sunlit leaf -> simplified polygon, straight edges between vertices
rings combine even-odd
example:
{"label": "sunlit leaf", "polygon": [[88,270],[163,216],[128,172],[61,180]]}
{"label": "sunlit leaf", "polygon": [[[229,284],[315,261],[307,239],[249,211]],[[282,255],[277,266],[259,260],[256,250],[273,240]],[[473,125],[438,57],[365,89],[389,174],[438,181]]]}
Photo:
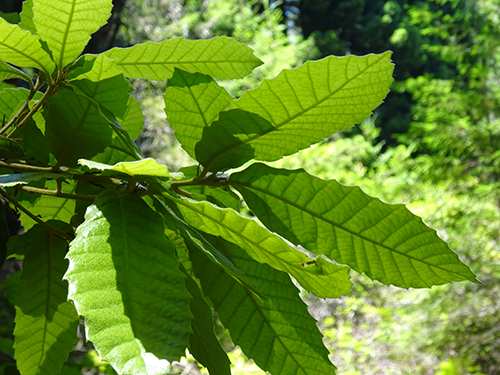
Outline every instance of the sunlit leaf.
{"label": "sunlit leaf", "polygon": [[167,88],[164,95],[165,105],[165,110],[168,122],[175,131],[175,135],[184,149],[191,157],[195,158],[195,146],[200,140],[202,136],[204,127],[210,126],[212,122],[219,118],[219,113],[227,108],[233,99],[224,88],[218,85],[210,76],[198,73],[188,73],[179,69],[175,69],[173,76],[169,79]]}
{"label": "sunlit leaf", "polygon": [[475,277],[467,266],[460,262],[457,255],[437,235],[435,231],[425,225],[419,217],[413,214],[403,205],[389,205],[362,192],[360,188],[341,185],[335,180],[326,181],[310,175],[302,170],[289,170],[277,169],[261,164],[253,164],[244,171],[234,174],[230,177],[230,184],[240,192],[251,209],[269,229],[280,234],[292,242],[318,254],[323,254],[341,263],[349,265],[358,272],[365,272],[370,278],[405,288],[429,287],[454,281],[470,280],[475,282]]}
{"label": "sunlit leaf", "polygon": [[389,86],[392,81],[393,66],[390,60],[391,53],[387,52],[379,55],[335,57],[331,56],[319,61],[309,62],[294,70],[285,70],[274,79],[264,81],[256,90],[247,90],[239,100],[233,101],[229,111],[220,113],[220,119],[204,129],[202,140],[196,146],[196,159],[211,171],[222,170],[240,166],[250,159],[273,161],[296,152],[320,141],[338,131],[346,129],[368,117],[387,95]]}
{"label": "sunlit leaf", "polygon": [[15,356],[18,368],[22,375],[51,375],[59,372],[75,342],[79,318],[72,303],[67,301],[68,283],[61,279],[67,268],[68,262],[64,259],[68,246],[67,242],[44,230],[39,230],[24,259],[22,272],[19,287],[14,333],[15,337]]}
{"label": "sunlit leaf", "polygon": [[5,119],[6,123],[14,113],[14,112],[20,102],[23,102],[29,97],[30,91],[24,88],[8,88],[0,91],[0,121],[4,121],[3,120],[5,114]]}
{"label": "sunlit leaf", "polygon": [[129,82],[123,78],[123,74],[116,66],[115,62],[103,55],[98,55],[97,57],[93,56],[87,57],[88,61],[80,68],[74,71],[75,77],[67,83],[71,86],[77,87],[88,96],[92,98],[111,112],[117,117],[121,117],[125,115],[129,98],[129,92],[133,90]]}
{"label": "sunlit leaf", "polygon": [[22,4],[22,10],[20,14],[21,23],[20,21],[19,26],[19,27],[30,32],[34,35],[37,35],[36,28],[36,27],[33,21],[33,1],[35,0],[24,0]]}
{"label": "sunlit leaf", "polygon": [[288,272],[307,290],[322,298],[330,297],[334,298],[350,294],[351,283],[349,277],[348,267],[337,265],[326,261],[318,257],[315,262],[304,254],[295,249],[281,238],[262,227],[253,220],[240,215],[232,209],[221,209],[206,202],[197,202],[182,198],[174,200],[185,221],[195,228],[216,236],[220,236],[244,249],[252,258],[259,262],[267,264],[278,270]]}
{"label": "sunlit leaf", "polygon": [[91,35],[106,23],[111,14],[112,4],[112,0],[34,0],[33,13],[33,20],[37,33],[48,45],[53,55],[54,60],[60,68],[62,68],[77,58],[84,49],[90,39]]}
{"label": "sunlit leaf", "polygon": [[129,97],[127,104],[127,108],[125,112],[121,118],[120,122],[123,128],[129,135],[132,140],[137,139],[141,132],[144,126],[144,117],[140,106],[138,101],[134,97]]}
{"label": "sunlit leaf", "polygon": [[22,29],[17,25],[13,25],[0,18],[0,59],[17,66],[24,67],[34,67],[44,71],[47,76],[50,76],[55,67],[54,63],[47,52],[41,46],[39,37],[33,35],[28,31]]}
{"label": "sunlit leaf", "polygon": [[211,238],[221,247],[231,260],[251,278],[267,298],[264,302],[250,293],[225,274],[222,269],[216,267],[198,252],[191,255],[193,267],[200,280],[204,293],[210,298],[223,324],[230,332],[233,342],[241,347],[245,354],[256,362],[262,369],[274,374],[334,374],[334,367],[328,359],[328,352],[322,341],[322,336],[317,327],[315,319],[309,314],[305,303],[300,299],[298,291],[286,273],[278,271],[266,265],[256,262],[237,246],[221,239]]}
{"label": "sunlit leaf", "polygon": [[11,66],[3,61],[0,60],[0,81],[3,81],[7,79],[18,78],[24,79],[25,81],[29,82],[31,81],[31,77],[27,74],[22,71]]}
{"label": "sunlit leaf", "polygon": [[253,55],[253,51],[247,46],[227,37],[217,37],[209,40],[187,40],[183,38],[174,38],[158,43],[149,42],[128,48],[114,48],[105,53],[111,59],[115,60],[119,68],[127,77],[140,78],[146,78],[156,80],[163,80],[171,78],[175,67],[188,72],[207,74],[214,78],[225,79],[241,78],[247,75],[256,67],[262,63],[258,58]]}
{"label": "sunlit leaf", "polygon": [[184,275],[179,271],[174,249],[163,233],[163,220],[140,197],[129,195],[120,195],[109,191],[102,193],[87,211],[85,221],[77,230],[75,239],[71,244],[69,253],[70,267],[65,277],[69,282],[69,297],[74,301],[79,313],[85,317],[88,336],[103,359],[111,363],[118,372],[126,374],[161,374],[168,372],[169,362],[184,355],[190,331],[189,295],[184,286]]}

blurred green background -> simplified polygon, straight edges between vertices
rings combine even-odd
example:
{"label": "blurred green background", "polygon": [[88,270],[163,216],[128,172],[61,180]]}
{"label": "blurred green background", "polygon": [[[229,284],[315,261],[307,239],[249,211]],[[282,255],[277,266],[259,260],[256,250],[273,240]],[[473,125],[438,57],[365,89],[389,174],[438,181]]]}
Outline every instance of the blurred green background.
{"label": "blurred green background", "polygon": [[[404,203],[438,232],[470,267],[484,286],[464,282],[422,290],[407,290],[384,286],[361,275],[353,275],[355,283],[352,296],[336,300],[323,300],[303,294],[324,335],[339,375],[371,374],[418,375],[500,374],[500,196],[500,91],[499,86],[500,0],[295,0],[273,1],[239,0],[115,0],[113,15],[108,25],[96,34],[86,52],[100,52],[113,46],[123,46],[181,36],[190,39],[229,35],[250,46],[265,63],[246,79],[221,83],[237,98],[243,91],[255,87],[264,79],[275,77],[282,69],[291,69],[311,59],[319,59],[328,55],[365,54],[392,50],[396,67],[391,92],[381,107],[360,125],[324,140],[321,144],[274,163],[282,168],[302,168],[324,179],[335,179],[347,185],[360,185],[364,191],[389,203]],[[162,96],[167,83],[134,80],[135,95],[140,101],[146,120],[145,128],[138,141],[145,154],[156,158],[175,170],[194,163],[177,143],[164,113]],[[11,343],[12,325],[11,292],[16,283],[15,264],[0,274],[0,374],[14,374]],[[82,340],[70,360],[66,374],[113,373]],[[263,374],[235,348],[231,354],[235,374]],[[1,0],[0,11],[15,22],[15,13],[20,11],[21,0]],[[206,373],[190,361],[188,357],[174,368],[175,373],[190,374]],[[228,350],[233,348],[222,328],[220,334]]]}

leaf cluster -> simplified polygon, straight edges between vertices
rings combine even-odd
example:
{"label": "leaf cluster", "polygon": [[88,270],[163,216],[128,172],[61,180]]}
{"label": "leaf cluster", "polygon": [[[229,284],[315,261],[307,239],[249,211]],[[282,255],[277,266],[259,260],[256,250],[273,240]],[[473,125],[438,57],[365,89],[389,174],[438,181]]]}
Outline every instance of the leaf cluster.
{"label": "leaf cluster", "polygon": [[[25,0],[18,25],[0,19],[0,51],[2,80],[15,77],[25,80],[31,89],[7,88],[0,92],[1,134],[0,193],[9,204],[19,210],[26,233],[7,239],[5,224],[2,229],[6,256],[24,260],[16,307],[14,354],[20,374],[59,373],[74,343],[79,316],[84,317],[86,334],[100,355],[120,374],[164,374],[187,350],[213,374],[230,374],[230,363],[214,332],[213,315],[215,311],[234,342],[261,368],[275,374],[331,374],[334,369],[315,323],[290,276],[304,289],[321,298],[336,298],[351,293],[350,268],[384,284],[416,289],[461,280],[476,281],[473,274],[429,227],[402,205],[388,205],[356,188],[315,177],[302,170],[283,170],[263,164],[291,155],[363,120],[384,100],[393,77],[390,52],[364,56],[328,57],[281,73],[235,101],[215,79],[240,79],[262,63],[247,46],[225,37],[194,41],[179,38],[112,49],[98,55],[80,55],[92,35],[110,17],[111,0]],[[174,173],[154,160],[144,158],[133,140],[143,128],[142,114],[126,77],[169,81],[164,97],[166,114],[179,142],[199,164]],[[249,206],[256,220],[240,214],[241,200]]]}

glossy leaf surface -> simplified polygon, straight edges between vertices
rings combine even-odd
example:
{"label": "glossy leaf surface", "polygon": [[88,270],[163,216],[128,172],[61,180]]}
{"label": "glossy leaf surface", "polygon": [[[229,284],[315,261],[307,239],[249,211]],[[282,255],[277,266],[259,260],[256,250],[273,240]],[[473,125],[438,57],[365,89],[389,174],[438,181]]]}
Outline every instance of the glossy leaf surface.
{"label": "glossy leaf surface", "polygon": [[155,160],[151,158],[148,158],[137,161],[127,162],[121,162],[114,165],[109,165],[83,159],[79,160],[79,164],[87,167],[92,170],[96,170],[104,172],[107,175],[111,175],[115,172],[125,174],[131,176],[142,176],[159,177],[174,178],[177,173],[173,175],[169,172],[167,167],[159,163]]}
{"label": "glossy leaf surface", "polygon": [[204,74],[209,74],[212,78],[227,79],[242,78],[248,74],[256,67],[262,63],[258,58],[254,56],[253,51],[247,46],[227,37],[217,37],[207,40],[187,40],[183,38],[174,38],[158,43],[149,42],[128,48],[114,48],[105,53],[106,56],[116,61],[118,67],[127,77],[140,78],[146,78],[156,80],[162,80],[171,78],[175,67],[193,73],[198,72]]}
{"label": "glossy leaf surface", "polygon": [[296,152],[320,141],[338,131],[346,129],[368,117],[377,106],[381,104],[388,92],[388,88],[392,80],[393,65],[390,60],[390,52],[378,55],[336,57],[331,56],[319,61],[309,62],[294,70],[284,70],[274,79],[264,81],[256,90],[247,90],[240,99],[233,102],[229,111],[221,113],[219,120],[204,130],[203,138],[196,146],[197,160],[212,171],[223,170],[239,166],[252,159],[267,161],[273,161]]}
{"label": "glossy leaf surface", "polygon": [[79,313],[85,317],[88,335],[103,359],[109,362],[121,373],[162,374],[168,371],[169,363],[160,359],[165,358],[171,361],[183,355],[190,331],[189,295],[184,286],[184,276],[179,270],[173,246],[163,234],[163,221],[141,198],[130,195],[121,196],[109,191],[100,195],[87,212],[85,222],[78,229],[68,255],[70,267],[65,277],[69,282],[69,297],[74,301]]}

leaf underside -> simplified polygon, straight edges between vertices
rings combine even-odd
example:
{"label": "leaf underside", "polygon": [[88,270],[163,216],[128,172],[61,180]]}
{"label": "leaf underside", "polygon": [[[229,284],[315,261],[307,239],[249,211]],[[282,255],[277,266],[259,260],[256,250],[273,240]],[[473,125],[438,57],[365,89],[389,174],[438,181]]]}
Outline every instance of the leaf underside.
{"label": "leaf underside", "polygon": [[335,57],[331,56],[321,60],[309,62],[294,70],[283,70],[274,80],[265,80],[256,90],[247,90],[240,99],[233,101],[229,111],[220,113],[220,119],[204,129],[203,137],[196,147],[197,160],[211,171],[223,170],[240,166],[250,159],[273,161],[308,147],[337,132],[346,129],[368,117],[377,106],[381,104],[388,92],[388,88],[392,80],[393,65],[390,60],[390,51],[379,55]]}
{"label": "leaf underside", "polygon": [[15,322],[15,356],[19,371],[24,375],[50,375],[58,373],[72,348],[76,339],[76,332],[79,319],[73,304],[67,301],[68,286],[62,277],[67,268],[67,262],[64,258],[68,247],[67,242],[43,230],[33,232],[37,234],[35,241],[31,243],[23,262],[23,270],[20,281]]}
{"label": "leaf underside", "polygon": [[413,214],[403,205],[390,205],[367,195],[358,187],[345,186],[334,180],[326,181],[310,175],[303,170],[292,170],[276,169],[257,162],[242,172],[231,175],[229,183],[241,193],[249,206],[269,229],[278,233],[292,242],[318,254],[323,254],[343,264],[347,264],[358,272],[364,272],[371,278],[388,285],[392,284],[404,288],[418,288],[465,280],[475,281],[475,277],[467,266],[463,264],[445,242],[439,238],[434,230],[426,226],[419,217]]}
{"label": "leaf underside", "polygon": [[56,66],[47,52],[43,49],[38,36],[33,35],[28,31],[21,29],[19,26],[10,24],[2,18],[0,18],[0,55],[4,61],[20,67],[34,67],[44,71],[46,75],[50,75]]}
{"label": "leaf underside", "polygon": [[219,113],[227,108],[233,99],[224,88],[218,85],[210,76],[198,73],[189,73],[175,68],[173,76],[168,81],[168,85],[164,95],[165,107],[168,122],[175,131],[175,136],[182,146],[191,157],[195,158],[195,146],[201,140],[204,128],[211,125],[214,120],[218,119]]}
{"label": "leaf underside", "polygon": [[231,209],[221,209],[206,202],[196,202],[184,198],[175,200],[177,207],[183,216],[184,220],[197,229],[215,236],[219,236],[241,247],[256,261],[267,264],[278,270],[288,272],[307,290],[322,298],[330,297],[334,298],[350,294],[351,285],[348,267],[334,264],[323,260],[313,261],[304,254],[293,248],[281,238],[261,226],[251,219],[243,217]]}
{"label": "leaf underside", "polygon": [[261,368],[274,374],[334,374],[334,367],[328,359],[328,352],[322,342],[322,336],[317,327],[316,322],[307,311],[307,307],[298,294],[298,290],[293,284],[288,274],[252,260],[240,247],[218,238],[212,237],[211,241],[223,250],[228,257],[253,280],[266,297],[266,301],[262,301],[228,276],[223,270],[210,262],[200,253],[193,253],[191,257],[195,273],[200,279],[203,290],[211,300],[224,326],[229,329],[233,342],[241,347],[247,356],[253,359]]}
{"label": "leaf underside", "polygon": [[90,39],[91,35],[104,25],[111,14],[112,4],[111,0],[35,0],[33,10],[33,21],[38,34],[48,45],[53,55],[54,60],[60,68],[62,68],[77,58],[84,49]]}
{"label": "leaf underside", "polygon": [[163,234],[163,223],[161,217],[149,208],[141,198],[129,195],[121,195],[108,191],[100,195],[88,210],[84,224],[80,225],[68,254],[70,267],[65,277],[69,282],[69,297],[74,301],[79,313],[85,317],[88,336],[104,360],[110,362],[120,373],[160,374],[168,370],[168,362],[159,359],[175,360],[184,355],[190,329],[189,295],[184,286],[184,276],[179,270],[173,247]]}
{"label": "leaf underside", "polygon": [[254,56],[253,51],[247,46],[227,37],[217,37],[207,40],[187,40],[183,38],[174,38],[158,43],[149,42],[128,48],[114,48],[106,52],[106,56],[116,61],[118,67],[127,77],[138,78],[146,78],[156,80],[162,80],[169,79],[176,68],[193,73],[197,72],[209,75],[214,78],[223,79],[229,79],[242,78],[248,74],[256,67],[262,63],[258,58]]}

